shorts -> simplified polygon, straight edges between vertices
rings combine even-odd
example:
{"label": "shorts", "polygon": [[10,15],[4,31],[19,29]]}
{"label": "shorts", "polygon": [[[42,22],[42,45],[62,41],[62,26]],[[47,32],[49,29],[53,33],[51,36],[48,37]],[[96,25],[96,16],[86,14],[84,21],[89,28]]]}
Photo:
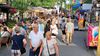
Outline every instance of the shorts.
{"label": "shorts", "polygon": [[12,48],[11,52],[11,56],[21,56],[21,54],[20,50],[13,50]]}

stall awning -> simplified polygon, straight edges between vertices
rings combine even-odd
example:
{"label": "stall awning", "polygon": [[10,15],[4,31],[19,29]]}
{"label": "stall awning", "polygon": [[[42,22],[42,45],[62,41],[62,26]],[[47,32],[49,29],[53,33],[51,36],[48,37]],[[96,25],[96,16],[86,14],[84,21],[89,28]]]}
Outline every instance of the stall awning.
{"label": "stall awning", "polygon": [[16,9],[6,4],[0,4],[0,10],[1,12],[10,13],[16,13]]}
{"label": "stall awning", "polygon": [[71,7],[74,9],[78,8],[82,6],[82,4],[78,3],[80,4],[76,4]]}

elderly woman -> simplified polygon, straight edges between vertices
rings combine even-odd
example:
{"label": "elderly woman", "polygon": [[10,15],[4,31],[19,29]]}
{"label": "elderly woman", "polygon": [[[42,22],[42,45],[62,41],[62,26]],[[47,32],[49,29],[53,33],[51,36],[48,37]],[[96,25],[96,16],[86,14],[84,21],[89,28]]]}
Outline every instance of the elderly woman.
{"label": "elderly woman", "polygon": [[44,41],[43,42],[40,50],[39,56],[41,56],[42,50],[43,52],[43,56],[59,56],[59,49],[57,43],[55,39],[51,38],[51,32],[49,30],[46,34],[46,38],[42,40]]}

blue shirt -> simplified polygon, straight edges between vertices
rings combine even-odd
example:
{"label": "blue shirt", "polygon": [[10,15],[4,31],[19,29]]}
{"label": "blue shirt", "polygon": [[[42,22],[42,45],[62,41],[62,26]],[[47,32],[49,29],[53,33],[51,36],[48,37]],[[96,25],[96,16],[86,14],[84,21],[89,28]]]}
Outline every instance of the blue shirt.
{"label": "blue shirt", "polygon": [[24,35],[14,35],[12,38],[13,43],[11,49],[18,50],[21,48],[23,48],[23,43]]}
{"label": "blue shirt", "polygon": [[39,31],[40,31],[44,33],[44,25],[43,24],[39,24],[39,29],[38,27]]}

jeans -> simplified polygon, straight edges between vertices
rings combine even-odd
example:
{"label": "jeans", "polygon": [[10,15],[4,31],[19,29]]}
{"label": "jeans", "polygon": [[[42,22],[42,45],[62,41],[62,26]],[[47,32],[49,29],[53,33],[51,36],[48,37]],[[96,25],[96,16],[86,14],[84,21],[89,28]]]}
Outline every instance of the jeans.
{"label": "jeans", "polygon": [[31,48],[29,52],[29,56],[38,56],[39,55],[40,47],[36,49],[38,50],[34,51],[33,52],[34,47],[32,48]]}

